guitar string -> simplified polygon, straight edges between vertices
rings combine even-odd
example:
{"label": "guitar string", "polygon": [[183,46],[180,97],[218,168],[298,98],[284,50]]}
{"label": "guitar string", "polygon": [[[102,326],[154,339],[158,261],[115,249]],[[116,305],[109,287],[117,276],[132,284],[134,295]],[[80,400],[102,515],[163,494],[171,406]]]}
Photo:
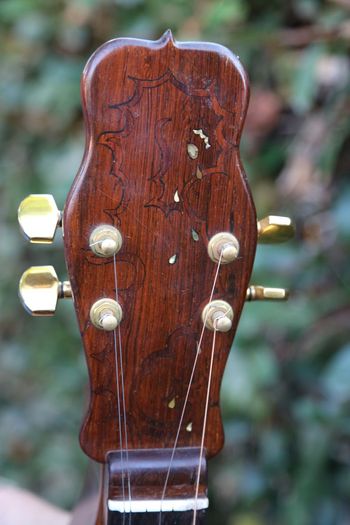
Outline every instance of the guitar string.
{"label": "guitar string", "polygon": [[201,465],[203,457],[205,436],[207,424],[207,419],[209,406],[209,402],[211,386],[214,358],[216,342],[216,336],[217,330],[216,326],[218,319],[214,320],[214,328],[212,345],[210,362],[207,391],[206,395],[206,399],[204,415],[202,432],[200,450],[199,461],[197,475],[195,493],[195,502],[193,514],[193,520],[192,525],[196,525],[197,509],[197,505],[199,490],[200,479],[201,469]]}
{"label": "guitar string", "polygon": [[[160,505],[159,521],[159,525],[161,525],[162,507],[166,492],[171,470],[177,446],[186,409],[192,385],[195,372],[197,365],[198,359],[201,352],[201,345],[204,335],[208,313],[208,311],[203,321],[203,325],[198,343],[197,344],[197,350],[190,377],[180,418],[173,446],[168,468],[162,493]],[[211,302],[214,294],[222,259],[222,251],[219,258],[217,267],[214,278],[208,303]]]}
{"label": "guitar string", "polygon": [[[117,394],[118,419],[119,435],[121,458],[122,483],[122,492],[123,502],[125,502],[124,472],[123,451],[122,425],[121,422],[120,395],[119,380],[119,369],[117,347],[117,339],[116,330],[113,330],[114,349],[115,365],[116,380]],[[125,521],[125,510],[124,508],[123,519],[123,525],[124,525]]]}
{"label": "guitar string", "polygon": [[[117,341],[117,332],[115,328],[113,332],[114,354],[115,366],[116,388],[117,392],[118,425],[118,430],[120,446],[121,478],[122,477],[121,483],[122,489],[122,497],[124,505],[123,518],[122,525],[125,524],[125,482],[123,448],[123,430],[121,414],[121,400],[119,378],[119,359],[122,358],[120,328],[118,324],[119,344],[119,356],[118,358]],[[118,288],[115,253],[113,256],[113,266],[116,300],[119,304],[118,297]],[[121,373],[123,406],[124,410],[124,422],[126,425],[125,409],[124,380],[122,360],[120,369]],[[129,501],[131,497],[130,490],[130,475],[128,477]],[[91,247],[100,243],[100,240],[89,245]],[[130,525],[131,513],[129,516],[129,525]]]}
{"label": "guitar string", "polygon": [[[130,508],[129,509],[129,525],[131,522],[131,484],[129,462],[128,437],[126,415],[125,391],[124,380],[123,351],[122,350],[121,329],[119,324],[117,328],[118,330],[119,354],[119,358],[121,377],[121,392],[123,415],[123,425],[125,444],[125,448],[126,464],[127,474],[128,496]],[[115,289],[116,301],[119,305],[118,282],[116,266],[116,256],[114,253],[113,258],[113,265],[114,275]],[[121,445],[121,458],[122,460],[123,449],[122,442]],[[124,471],[122,467],[122,471],[123,483],[124,481]],[[125,503],[125,495],[123,495],[123,500]],[[125,511],[125,505],[124,507],[124,513]]]}

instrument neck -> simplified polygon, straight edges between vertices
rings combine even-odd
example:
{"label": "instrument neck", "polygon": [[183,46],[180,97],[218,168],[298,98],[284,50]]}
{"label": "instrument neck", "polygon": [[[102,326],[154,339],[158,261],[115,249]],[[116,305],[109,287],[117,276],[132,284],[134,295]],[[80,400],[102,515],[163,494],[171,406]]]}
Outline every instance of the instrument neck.
{"label": "instrument neck", "polygon": [[[200,448],[177,448],[175,452],[171,449],[129,450],[126,458],[125,451],[112,452],[107,455],[106,462],[98,472],[96,463],[91,463],[81,500],[73,514],[73,519],[70,525],[193,525],[195,519],[195,525],[204,525],[208,507],[207,490],[207,475],[205,453],[199,469]],[[196,489],[196,483],[199,478],[198,493]]]}
{"label": "instrument neck", "polygon": [[106,489],[106,500],[107,514],[106,525],[140,524],[145,525],[193,525],[194,516],[196,525],[203,524],[208,504],[206,462],[204,457],[199,466],[199,461],[201,456],[199,448],[188,448],[135,450],[112,452],[107,455],[104,485]]}

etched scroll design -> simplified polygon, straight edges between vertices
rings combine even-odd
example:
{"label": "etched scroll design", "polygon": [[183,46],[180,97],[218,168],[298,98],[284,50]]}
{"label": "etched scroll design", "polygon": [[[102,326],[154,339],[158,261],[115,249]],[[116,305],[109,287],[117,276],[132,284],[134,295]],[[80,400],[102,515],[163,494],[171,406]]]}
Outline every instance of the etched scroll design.
{"label": "etched scroll design", "polygon": [[[108,148],[111,153],[109,172],[117,181],[117,205],[104,211],[119,224],[120,216],[127,207],[130,199],[129,195],[135,186],[135,174],[128,174],[129,159],[125,159],[125,151],[132,151],[132,147],[137,148],[140,139],[137,128],[139,124],[142,102],[147,103],[147,96],[158,89],[175,89],[182,97],[183,103],[194,107],[198,110],[193,112],[193,117],[190,110],[185,112],[190,115],[189,120],[183,123],[182,130],[172,122],[176,117],[169,108],[170,115],[158,116],[146,131],[151,135],[157,150],[149,164],[151,174],[147,173],[147,179],[149,183],[148,198],[143,206],[158,208],[168,217],[173,211],[182,212],[184,207],[185,186],[192,186],[195,178],[200,179],[210,174],[220,172],[220,158],[223,152],[235,146],[227,137],[235,124],[236,113],[222,107],[216,95],[215,81],[207,81],[206,86],[198,88],[177,79],[169,68],[162,75],[154,79],[128,77],[134,84],[133,94],[125,101],[108,105],[115,113],[116,129],[102,132],[98,137],[97,144]],[[186,155],[188,162],[188,173],[176,173],[174,147],[181,147],[177,155]],[[186,154],[188,143],[198,139],[198,147],[203,151],[194,162]],[[177,134],[173,139],[180,144],[170,144],[165,135],[172,125]],[[189,212],[191,206],[188,202],[186,207]],[[202,137],[207,137],[204,144]],[[169,130],[168,135],[173,138]],[[145,174],[136,174],[141,177]]]}

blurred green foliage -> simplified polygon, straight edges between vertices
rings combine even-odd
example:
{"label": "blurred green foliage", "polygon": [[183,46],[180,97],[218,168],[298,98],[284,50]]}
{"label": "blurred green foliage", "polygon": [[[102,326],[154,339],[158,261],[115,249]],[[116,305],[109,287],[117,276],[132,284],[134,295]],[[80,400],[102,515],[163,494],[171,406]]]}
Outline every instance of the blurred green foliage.
{"label": "blurred green foliage", "polygon": [[60,304],[55,319],[28,318],[17,301],[17,282],[22,271],[31,264],[54,264],[60,276],[65,276],[62,243],[58,235],[53,247],[29,246],[21,239],[16,222],[17,203],[28,193],[43,192],[52,193],[61,207],[82,158],[84,142],[78,81],[87,58],[102,42],[121,35],[155,39],[169,26],[179,40],[207,40],[221,42],[239,55],[251,78],[252,98],[243,143],[243,158],[260,217],[269,212],[293,215],[299,227],[296,242],[284,246],[258,247],[253,282],[289,287],[294,291],[288,304],[250,304],[245,308],[224,379],[222,398],[226,429],[226,449],[211,465],[212,522],[224,525],[348,525],[350,521],[350,414],[349,274],[350,212],[349,162],[350,158],[349,82],[350,6],[349,0],[270,0],[176,0],[168,3],[161,0],[1,0],[0,9],[1,76],[0,80],[1,190],[0,302],[1,306],[0,399],[0,456],[1,474],[59,504],[69,507],[78,498],[85,461],[76,441],[84,405],[83,392],[87,380],[83,354],[71,304]]}

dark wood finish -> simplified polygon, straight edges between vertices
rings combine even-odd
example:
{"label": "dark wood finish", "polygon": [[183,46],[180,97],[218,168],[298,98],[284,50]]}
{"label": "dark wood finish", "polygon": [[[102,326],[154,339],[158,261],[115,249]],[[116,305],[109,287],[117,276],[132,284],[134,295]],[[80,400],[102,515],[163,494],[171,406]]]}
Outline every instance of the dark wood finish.
{"label": "dark wood finish", "polygon": [[[123,500],[122,487],[122,478],[126,476],[126,467],[129,473],[133,499],[161,499],[166,476],[171,459],[172,449],[148,449],[144,450],[133,450],[128,452],[128,464],[126,465],[124,452],[123,462],[119,451],[107,454],[108,499],[115,500]],[[178,499],[195,496],[195,483],[197,475],[200,453],[200,448],[177,448],[173,459],[171,473],[165,497],[169,499]],[[198,497],[207,497],[207,483],[206,460],[202,457]]]}
{"label": "dark wood finish", "polygon": [[[130,449],[172,448],[202,326],[201,313],[209,298],[217,265],[208,258],[207,245],[210,237],[221,231],[233,231],[240,243],[240,256],[234,263],[221,267],[214,297],[229,301],[235,313],[233,330],[218,334],[205,442],[207,458],[217,454],[223,445],[223,432],[219,404],[220,386],[225,365],[243,306],[254,259],[256,243],[256,214],[239,156],[239,143],[248,102],[248,81],[238,58],[225,48],[214,44],[176,43],[168,31],[156,42],[130,39],[116,39],[102,46],[89,60],[82,79],[82,94],[87,136],[84,158],[67,200],[64,213],[64,240],[66,260],[90,376],[90,405],[81,430],[80,439],[83,450],[94,460],[104,464],[107,452],[120,449],[113,341],[113,334],[97,330],[88,319],[91,305],[102,297],[115,298],[113,259],[97,258],[89,248],[89,234],[98,225],[108,223],[120,229],[124,241],[121,251],[116,255],[120,302],[123,309],[121,336],[124,360],[126,417]],[[199,447],[201,438],[212,336],[206,329],[179,440],[180,447]],[[187,150],[189,143],[198,147],[198,158],[191,158]],[[194,131],[200,129],[207,135],[210,146]],[[169,408],[169,402],[175,399],[175,408]],[[176,263],[170,264],[169,259],[175,255]],[[193,430],[185,429],[190,422]]]}

